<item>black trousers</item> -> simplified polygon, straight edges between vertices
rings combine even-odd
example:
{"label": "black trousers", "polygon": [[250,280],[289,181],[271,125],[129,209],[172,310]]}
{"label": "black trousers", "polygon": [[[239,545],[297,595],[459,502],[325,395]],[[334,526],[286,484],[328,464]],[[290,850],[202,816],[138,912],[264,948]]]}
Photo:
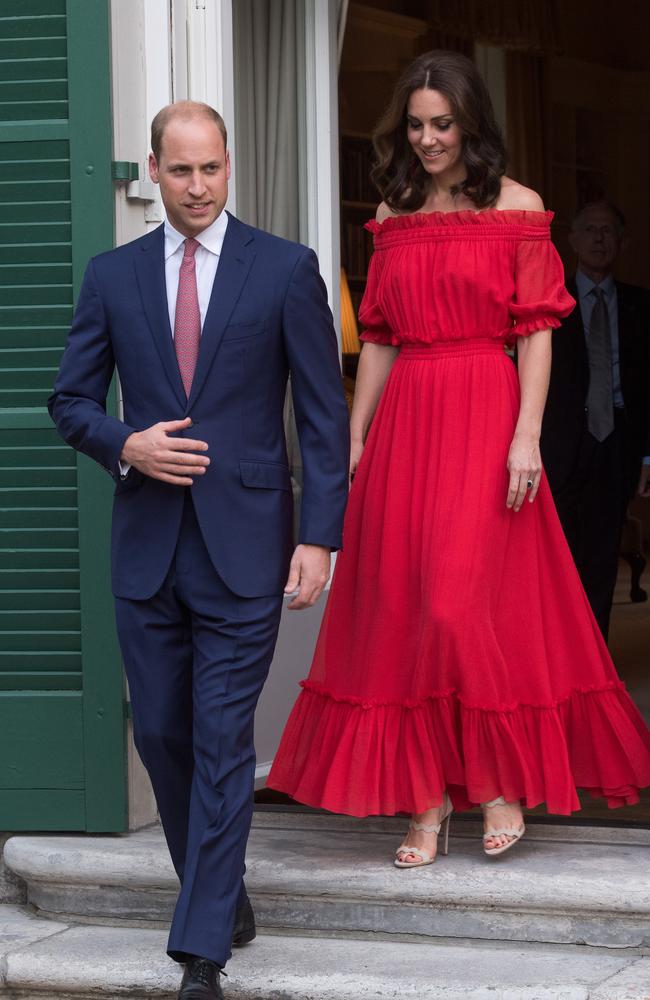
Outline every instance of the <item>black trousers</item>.
{"label": "black trousers", "polygon": [[624,411],[616,409],[615,414],[615,430],[601,443],[585,432],[575,470],[562,487],[553,489],[553,494],[559,516],[586,593],[603,636],[607,640],[612,602],[617,575],[621,537],[629,496],[626,450],[626,419]]}

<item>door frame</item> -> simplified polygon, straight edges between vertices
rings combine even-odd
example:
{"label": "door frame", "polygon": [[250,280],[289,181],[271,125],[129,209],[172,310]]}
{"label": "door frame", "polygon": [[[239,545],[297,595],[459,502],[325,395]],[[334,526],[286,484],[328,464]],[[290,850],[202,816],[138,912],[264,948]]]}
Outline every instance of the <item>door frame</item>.
{"label": "door frame", "polygon": [[[95,462],[77,453],[82,664],[83,676],[83,723],[86,831],[121,831],[127,825],[124,694],[121,659],[115,630],[113,602],[110,591],[110,531],[112,490],[105,474]],[[72,234],[73,295],[76,302],[88,258],[114,245],[114,197],[111,173],[112,135],[110,43],[110,13],[108,0],[67,0],[67,11]],[[117,414],[116,384],[112,384],[107,403],[108,411]]]}

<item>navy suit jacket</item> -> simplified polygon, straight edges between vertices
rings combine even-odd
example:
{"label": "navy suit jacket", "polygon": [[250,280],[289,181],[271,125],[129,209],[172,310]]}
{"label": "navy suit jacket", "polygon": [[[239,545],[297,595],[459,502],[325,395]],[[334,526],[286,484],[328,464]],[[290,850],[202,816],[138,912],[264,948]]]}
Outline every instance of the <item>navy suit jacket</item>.
{"label": "navy suit jacket", "polygon": [[[116,480],[112,528],[112,575],[114,595],[137,600],[149,598],[160,588],[170,567],[177,542],[186,487],[173,486],[132,470],[121,480],[118,460],[128,435],[157,423],[191,416],[194,425],[182,434],[208,442],[211,465],[191,488],[197,517],[213,564],[229,589],[243,597],[261,597],[282,591],[293,546],[292,493],[283,422],[286,385],[290,376],[303,465],[303,490],[298,541],[339,549],[347,490],[349,438],[347,408],[342,387],[335,333],[315,253],[307,248],[257,230],[230,216],[201,339],[199,355],[189,401],[181,383],[169,322],[164,267],[164,227],[89,261],[60,369],[47,407],[64,440],[100,463]],[[124,398],[124,422],[106,414],[106,396],[116,366]]]}

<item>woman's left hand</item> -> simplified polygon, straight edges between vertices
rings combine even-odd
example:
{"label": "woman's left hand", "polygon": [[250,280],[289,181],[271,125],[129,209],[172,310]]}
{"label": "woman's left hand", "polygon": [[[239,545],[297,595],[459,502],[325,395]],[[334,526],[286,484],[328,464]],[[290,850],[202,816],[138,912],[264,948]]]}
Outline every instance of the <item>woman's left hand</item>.
{"label": "woman's left hand", "polygon": [[[515,433],[509,452],[507,466],[509,474],[509,486],[506,504],[507,508],[519,511],[528,493],[529,502],[533,502],[538,492],[542,471],[542,464],[538,438]],[[532,482],[532,486],[527,485]]]}

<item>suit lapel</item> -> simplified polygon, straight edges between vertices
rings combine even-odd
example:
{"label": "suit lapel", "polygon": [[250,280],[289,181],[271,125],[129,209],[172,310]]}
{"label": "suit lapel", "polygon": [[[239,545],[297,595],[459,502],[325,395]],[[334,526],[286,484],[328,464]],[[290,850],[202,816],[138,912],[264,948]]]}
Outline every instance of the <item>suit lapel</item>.
{"label": "suit lapel", "polygon": [[185,410],[187,400],[180,375],[170,327],[166,288],[164,254],[164,226],[160,225],[150,236],[143,239],[140,245],[140,252],[136,252],[135,262],[136,276],[148,323],[163,367],[177,398]]}
{"label": "suit lapel", "polygon": [[618,326],[619,358],[622,378],[623,368],[627,366],[628,358],[635,353],[631,349],[636,331],[636,311],[634,303],[628,300],[625,293],[625,286],[616,281]]}
{"label": "suit lapel", "polygon": [[568,322],[564,321],[563,325],[566,329],[566,333],[573,339],[574,348],[577,353],[578,360],[583,369],[588,369],[588,358],[586,340],[586,335],[582,316],[582,312],[580,302],[580,296],[577,287],[575,276],[572,276],[567,283],[567,289],[576,301],[575,308],[568,318]]}
{"label": "suit lapel", "polygon": [[202,332],[199,354],[189,400],[187,404],[188,409],[193,405],[201,390],[219,347],[232,312],[242,291],[255,255],[252,245],[253,237],[249,229],[228,213],[229,220]]}

